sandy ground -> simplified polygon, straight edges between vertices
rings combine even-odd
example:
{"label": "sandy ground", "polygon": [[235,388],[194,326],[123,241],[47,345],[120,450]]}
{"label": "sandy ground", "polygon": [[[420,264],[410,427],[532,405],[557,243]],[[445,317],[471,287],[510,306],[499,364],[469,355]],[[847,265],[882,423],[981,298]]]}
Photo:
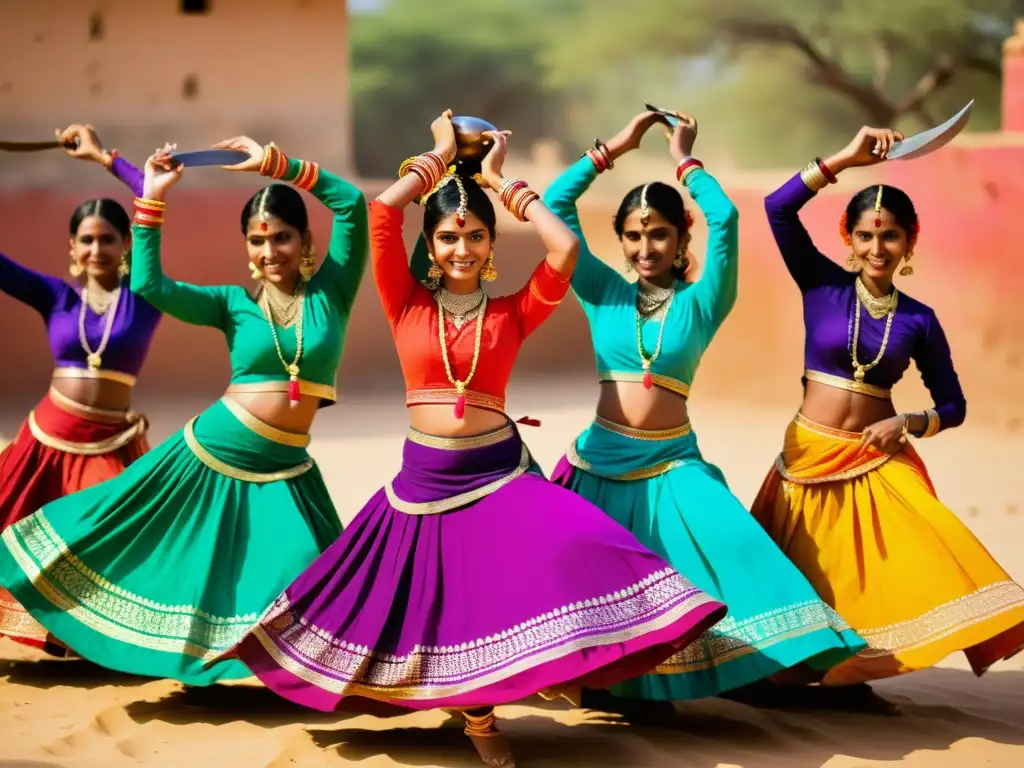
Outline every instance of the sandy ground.
{"label": "sandy ground", "polygon": [[[318,768],[353,765],[469,768],[480,764],[458,726],[443,713],[429,712],[382,719],[363,715],[325,715],[301,710],[248,683],[185,691],[178,683],[116,675],[80,662],[46,660],[7,641],[0,641],[0,766],[97,766]],[[538,701],[500,708],[499,715],[523,768],[566,766],[685,766],[697,768],[852,768],[882,765],[964,768],[1024,766],[1024,658],[1017,657],[976,680],[960,658],[951,658],[939,668],[879,684],[879,691],[903,705],[903,718],[821,711],[795,712],[756,709],[720,699],[678,704],[675,724],[661,728],[627,725],[612,717]],[[1024,440],[1010,429],[974,428],[966,427],[918,445],[945,502],[965,520],[1017,580],[1024,578],[1024,550],[1020,543],[1024,498],[1015,475]],[[313,450],[346,521],[397,466],[404,425],[404,410],[393,401],[361,399],[341,403],[317,423]],[[749,504],[778,446],[790,411],[696,399],[690,412],[707,458],[721,465],[740,499]],[[554,390],[521,385],[510,392],[511,415],[540,417],[543,427],[523,431],[536,457],[547,471],[591,413],[596,384],[582,382]],[[156,443],[204,404],[196,402],[149,411]]]}

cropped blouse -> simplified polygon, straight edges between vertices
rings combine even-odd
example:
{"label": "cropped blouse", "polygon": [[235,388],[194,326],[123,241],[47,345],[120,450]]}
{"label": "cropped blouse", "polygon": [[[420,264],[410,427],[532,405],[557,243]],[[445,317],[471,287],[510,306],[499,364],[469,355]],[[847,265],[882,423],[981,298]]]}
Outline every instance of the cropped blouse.
{"label": "cropped blouse", "polygon": [[[786,266],[802,293],[805,331],[805,378],[879,398],[890,398],[891,390],[914,360],[935,403],[940,429],[959,426],[965,418],[966,402],[952,359],[947,339],[934,310],[900,291],[884,355],[877,365],[867,371],[863,382],[855,382],[852,353],[854,316],[857,306],[855,284],[858,277],[835,263],[816,248],[799,218],[799,210],[815,195],[797,174],[764,200],[770,226]],[[880,349],[886,326],[886,318],[874,319],[862,307],[856,358],[863,364],[873,361]]]}
{"label": "cropped blouse", "polygon": [[[439,308],[433,293],[415,280],[403,240],[403,212],[374,200],[370,205],[371,254],[375,283],[394,338],[405,382],[407,406],[431,403],[455,403],[458,395],[445,367],[439,328]],[[516,357],[524,340],[550,315],[568,291],[568,277],[560,275],[544,260],[535,270],[525,286],[513,295],[489,298],[484,315],[479,356],[475,372],[463,394],[468,405],[504,412],[506,388]],[[452,378],[462,381],[466,379],[473,362],[478,319],[458,327],[446,322],[443,331]]]}

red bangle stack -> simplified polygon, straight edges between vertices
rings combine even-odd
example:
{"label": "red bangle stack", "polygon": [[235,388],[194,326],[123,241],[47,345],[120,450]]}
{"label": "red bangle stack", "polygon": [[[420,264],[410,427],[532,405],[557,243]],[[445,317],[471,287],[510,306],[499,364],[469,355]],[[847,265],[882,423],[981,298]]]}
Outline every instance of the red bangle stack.
{"label": "red bangle stack", "polygon": [[681,161],[677,167],[676,174],[677,180],[684,184],[686,178],[695,168],[704,168],[704,167],[702,162],[693,158],[686,158]]}
{"label": "red bangle stack", "polygon": [[819,168],[829,183],[837,183],[837,178],[820,157],[814,158]]}
{"label": "red bangle stack", "polygon": [[139,226],[148,228],[159,229],[164,222],[164,216],[166,205],[164,202],[142,198],[135,198],[134,203],[135,208],[134,223]]}
{"label": "red bangle stack", "polygon": [[530,189],[525,181],[521,179],[506,179],[499,188],[499,198],[502,204],[520,221],[527,221],[526,212],[529,205],[540,197],[537,193]]}
{"label": "red bangle stack", "polygon": [[319,166],[317,163],[303,160],[296,176],[289,182],[308,191],[312,189],[317,184],[319,177]]}
{"label": "red bangle stack", "polygon": [[264,158],[258,173],[263,176],[269,176],[275,179],[280,179],[285,175],[288,165],[288,159],[286,155],[271,142],[264,149]]}

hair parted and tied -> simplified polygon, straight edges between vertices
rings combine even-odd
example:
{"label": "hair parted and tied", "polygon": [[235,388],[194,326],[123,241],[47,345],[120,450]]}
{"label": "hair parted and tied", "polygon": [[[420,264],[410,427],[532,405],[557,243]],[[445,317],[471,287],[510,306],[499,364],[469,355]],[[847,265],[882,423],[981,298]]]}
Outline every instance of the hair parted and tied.
{"label": "hair parted and tied", "polygon": [[878,185],[875,202],[874,209],[876,216],[874,221],[874,225],[876,228],[881,227],[882,223],[881,216],[882,205],[883,185]]}

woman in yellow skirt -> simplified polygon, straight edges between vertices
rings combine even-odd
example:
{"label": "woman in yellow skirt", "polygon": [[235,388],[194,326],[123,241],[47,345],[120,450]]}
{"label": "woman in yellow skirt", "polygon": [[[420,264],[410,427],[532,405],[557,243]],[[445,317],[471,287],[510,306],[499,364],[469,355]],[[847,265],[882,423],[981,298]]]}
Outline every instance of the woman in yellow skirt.
{"label": "woman in yellow skirt", "polygon": [[[893,274],[912,275],[910,262],[919,230],[918,217],[907,194],[887,185],[870,186],[851,199],[839,227],[850,252],[845,270],[817,250],[799,219],[799,209],[844,169],[882,162],[900,133],[864,127],[845,149],[824,162],[817,158],[766,199],[766,212],[780,252],[803,297],[805,329],[805,392],[800,412],[787,429],[783,448],[758,495],[751,512],[828,603],[868,642],[868,648],[828,671],[820,681],[826,685],[856,685],[861,695],[878,702],[865,682],[930,667],[951,653],[963,650],[977,676],[1024,647],[1024,591],[1006,573],[966,526],[938,500],[927,470],[908,438],[926,438],[963,423],[967,408],[944,332],[933,310],[893,287]],[[934,400],[934,409],[913,413],[896,413],[891,400],[891,390],[914,360]]]}

